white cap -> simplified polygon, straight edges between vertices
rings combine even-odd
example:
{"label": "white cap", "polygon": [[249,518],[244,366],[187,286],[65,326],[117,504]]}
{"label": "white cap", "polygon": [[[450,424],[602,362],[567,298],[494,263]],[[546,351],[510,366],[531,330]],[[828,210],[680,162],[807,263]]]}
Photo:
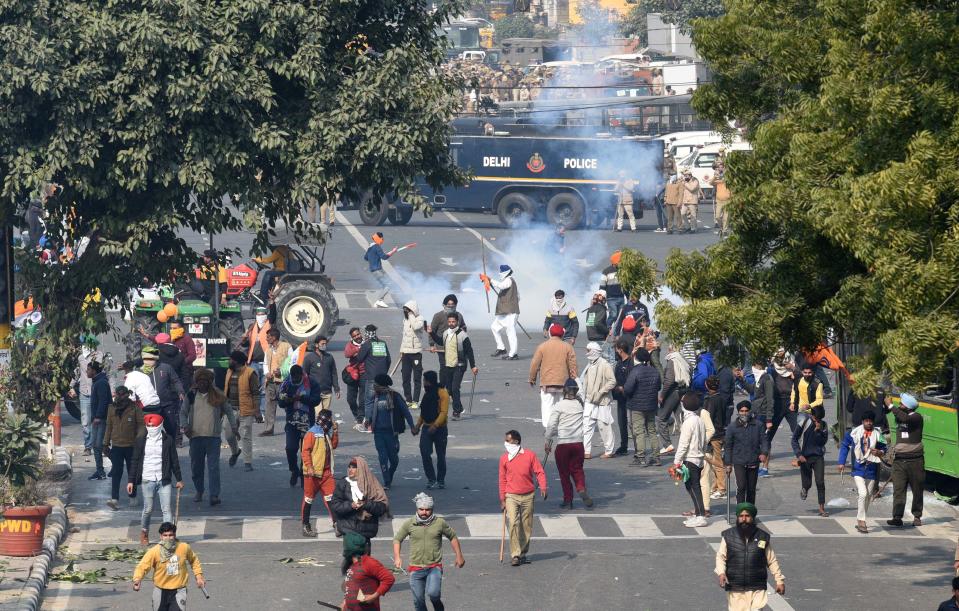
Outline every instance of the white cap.
{"label": "white cap", "polygon": [[421,492],[414,497],[414,502],[417,509],[432,509],[434,505],[434,501],[433,498],[425,493]]}

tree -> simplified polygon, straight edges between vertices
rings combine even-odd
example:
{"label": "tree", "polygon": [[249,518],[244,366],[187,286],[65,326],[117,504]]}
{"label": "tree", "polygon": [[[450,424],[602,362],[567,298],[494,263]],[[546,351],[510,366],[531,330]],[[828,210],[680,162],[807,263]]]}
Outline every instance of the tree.
{"label": "tree", "polygon": [[[77,246],[81,236],[90,239],[83,256],[60,264],[40,264],[31,248],[20,256],[24,291],[43,312],[47,333],[32,344],[68,341],[82,331],[104,330],[103,303],[121,298],[144,277],[165,280],[174,272],[188,273],[196,257],[179,233],[184,229],[207,232],[240,229],[239,211],[255,210],[267,220],[256,234],[256,248],[262,250],[278,220],[306,235],[312,232],[299,221],[299,207],[313,197],[326,202],[368,191],[376,195],[394,194],[422,204],[413,184],[417,176],[434,186],[463,182],[448,153],[449,121],[457,105],[457,84],[436,75],[445,49],[435,30],[462,8],[456,0],[442,3],[435,12],[427,0],[238,0],[234,2],[122,2],[66,0],[27,0],[0,3],[0,211],[6,224],[13,222],[15,209],[51,181],[63,186],[62,193],[46,202],[48,235],[53,244]],[[47,409],[64,389],[54,383],[37,390]],[[43,347],[47,353],[64,352],[64,368],[69,367],[77,346],[69,344]],[[103,301],[84,303],[96,289]]]}
{"label": "tree", "polygon": [[494,21],[494,38],[496,43],[511,38],[533,38],[536,34],[536,27],[526,14],[520,13],[515,13],[501,18]]}
{"label": "tree", "polygon": [[639,0],[635,8],[642,11],[644,15],[650,13],[659,13],[664,23],[678,25],[681,31],[687,34],[693,31],[693,23],[696,19],[713,18],[720,16],[724,13],[724,0]]}
{"label": "tree", "polygon": [[856,390],[869,392],[885,373],[901,388],[919,388],[933,378],[959,345],[959,207],[957,203],[959,164],[959,78],[952,61],[959,49],[959,19],[954,11],[933,4],[889,0],[845,2],[841,11],[797,0],[762,4],[740,0],[728,0],[726,16],[697,21],[693,40],[714,73],[714,81],[698,90],[693,101],[696,110],[719,124],[736,117],[747,129],[754,151],[730,157],[726,176],[734,195],[731,205],[732,236],[702,253],[673,251],[667,259],[663,281],[688,302],[684,307],[662,304],[655,311],[665,332],[679,338],[699,337],[709,344],[734,338],[755,356],[768,356],[777,346],[813,348],[832,331],[865,344],[870,350],[857,370]]}
{"label": "tree", "polygon": [[620,34],[625,37],[638,39],[640,46],[646,46],[648,43],[647,18],[647,9],[644,4],[637,3],[630,6],[620,23]]}
{"label": "tree", "polygon": [[593,45],[600,45],[609,43],[610,39],[620,33],[621,27],[621,20],[615,13],[602,6],[598,0],[581,0],[576,8],[580,22],[572,27],[579,41]]}

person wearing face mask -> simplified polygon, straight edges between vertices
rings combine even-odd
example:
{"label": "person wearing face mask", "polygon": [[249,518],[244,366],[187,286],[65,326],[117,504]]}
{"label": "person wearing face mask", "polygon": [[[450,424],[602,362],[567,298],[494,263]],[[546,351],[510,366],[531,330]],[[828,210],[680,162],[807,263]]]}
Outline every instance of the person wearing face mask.
{"label": "person wearing face mask", "polygon": [[253,368],[245,365],[246,355],[240,351],[232,351],[230,358],[230,364],[225,376],[223,391],[237,417],[239,433],[239,440],[232,429],[227,431],[227,441],[232,451],[229,461],[231,467],[235,466],[242,449],[245,471],[252,471],[253,424],[257,410],[260,389],[259,378]]}
{"label": "person wearing face mask", "polygon": [[572,509],[574,487],[588,509],[594,504],[586,489],[585,475],[583,471],[584,452],[583,447],[583,403],[579,397],[579,388],[576,379],[568,379],[563,387],[563,397],[554,407],[546,427],[545,436],[546,440],[545,451],[547,456],[553,449],[554,441],[556,442],[555,462],[559,473],[563,494],[561,509]]}
{"label": "person wearing face mask", "polygon": [[861,424],[846,432],[840,445],[838,460],[838,469],[841,474],[845,469],[847,458],[852,454],[852,476],[858,492],[857,507],[857,520],[856,531],[867,535],[866,514],[875,491],[878,479],[879,466],[887,448],[881,431],[875,428],[875,413],[870,410],[862,414]]}
{"label": "person wearing face mask", "polygon": [[187,585],[189,580],[188,565],[193,572],[197,586],[202,589],[206,586],[201,563],[189,544],[179,541],[176,537],[176,525],[166,520],[159,528],[160,542],[146,552],[135,568],[132,584],[134,591],[140,591],[142,580],[152,571],[154,587],[152,599],[154,611],[185,611],[187,602]]}
{"label": "person wearing face mask", "polygon": [[586,310],[586,325],[587,339],[591,342],[606,342],[609,335],[609,327],[607,323],[608,312],[606,292],[601,289],[594,293],[591,304]]}
{"label": "person wearing face mask", "polygon": [[421,392],[422,376],[423,371],[422,360],[423,345],[427,335],[427,325],[425,321],[420,315],[416,301],[410,300],[403,305],[403,331],[401,343],[401,368],[404,397],[411,409],[417,408]]}
{"label": "person wearing face mask", "polygon": [[[255,321],[250,325],[239,346],[246,348],[246,363],[256,374],[257,381],[261,383],[264,379],[264,361],[266,352],[270,349],[267,334],[271,327],[267,309],[263,307],[257,307],[255,311]],[[256,406],[255,421],[259,423],[263,422],[264,402],[264,395],[258,385],[256,392],[258,399]]]}
{"label": "person wearing face mask", "polygon": [[120,484],[125,463],[127,474],[131,471],[132,464],[134,444],[137,437],[145,434],[142,409],[130,399],[129,390],[119,385],[116,389],[116,398],[110,407],[106,422],[106,430],[103,441],[103,449],[110,457],[112,468],[110,473],[111,479],[111,499],[107,503],[115,512],[119,509],[119,496]]}
{"label": "person wearing face mask", "polygon": [[792,447],[800,467],[801,481],[800,499],[805,500],[809,489],[812,485],[813,475],[815,476],[820,517],[825,517],[829,516],[824,507],[825,500],[824,454],[829,435],[828,429],[824,419],[825,414],[823,406],[812,407],[809,418],[794,433],[792,437]]}
{"label": "person wearing face mask", "polygon": [[392,378],[386,373],[376,375],[373,381],[373,397],[367,404],[366,419],[372,430],[382,474],[384,488],[389,490],[396,470],[398,466],[400,446],[399,435],[403,433],[407,425],[411,428],[411,433],[415,435],[415,425],[408,407],[400,394],[392,390]]}
{"label": "person wearing face mask", "polygon": [[347,395],[346,399],[355,421],[353,428],[358,432],[365,433],[369,432],[363,424],[365,405],[365,396],[360,397],[363,390],[363,383],[364,363],[356,361],[363,343],[363,333],[358,327],[354,327],[349,330],[350,340],[344,348],[344,356],[347,362],[342,374],[342,378],[347,387]]}
{"label": "person wearing face mask", "polygon": [[554,294],[553,298],[548,306],[543,328],[543,336],[549,338],[549,329],[552,324],[557,324],[564,328],[563,340],[568,342],[574,346],[579,328],[579,322],[576,315],[576,311],[566,302],[564,290],[557,290]]}
{"label": "person wearing face mask", "polygon": [[452,400],[452,418],[457,421],[464,410],[461,398],[461,384],[468,366],[475,376],[478,372],[470,339],[465,331],[458,327],[458,318],[454,315],[449,315],[447,319],[447,328],[443,336],[444,354],[445,358],[440,373],[442,383],[449,393]]}
{"label": "person wearing face mask", "polygon": [[[448,435],[447,419],[450,400],[448,392],[442,385],[435,371],[428,371],[423,375],[424,393],[418,420],[413,429],[413,435],[420,434],[420,450],[424,473],[428,480],[426,489],[437,487],[441,489],[445,488],[446,463],[446,451]],[[434,469],[432,458],[434,447],[437,455],[436,469]]]}
{"label": "person wearing face mask", "polygon": [[[496,350],[491,356],[501,356],[505,360],[517,360],[518,344],[516,332],[517,319],[520,312],[519,305],[520,298],[517,284],[513,277],[513,269],[508,265],[504,264],[499,267],[499,279],[493,279],[484,274],[480,274],[480,279],[484,282],[487,292],[492,289],[497,296],[494,320],[491,327],[496,345]],[[505,333],[509,347],[508,352],[500,333]]]}
{"label": "person wearing face mask", "polygon": [[612,428],[613,418],[611,403],[612,399],[611,392],[616,387],[616,380],[613,368],[602,356],[602,348],[597,342],[590,342],[587,346],[587,366],[583,369],[581,377],[584,402],[583,418],[584,422],[584,459],[590,459],[594,432],[598,427],[604,450],[602,458],[606,459],[614,457],[615,441]]}
{"label": "person wearing face mask", "polygon": [[[797,382],[796,378],[799,374],[792,356],[783,348],[779,348],[771,360],[772,369],[771,374],[776,392],[773,397],[773,416],[771,422],[767,421],[766,428],[770,449],[774,438],[783,420],[787,422],[791,434],[797,427],[797,411],[791,406],[792,396]],[[772,458],[768,454],[766,460],[760,469],[759,477],[769,477],[769,464]]]}
{"label": "person wearing face mask", "polygon": [[393,551],[394,565],[397,570],[403,570],[401,551],[401,543],[408,537],[410,541],[410,552],[408,569],[410,585],[416,611],[427,611],[426,599],[428,595],[435,611],[443,611],[445,607],[441,599],[441,590],[443,570],[442,541],[444,536],[448,539],[456,557],[454,565],[461,569],[465,564],[459,540],[456,533],[443,517],[434,515],[434,499],[422,491],[413,498],[416,508],[416,514],[401,525],[393,537]]}
{"label": "person wearing face mask", "polygon": [[311,398],[311,384],[302,367],[298,365],[293,365],[280,387],[278,403],[286,412],[284,432],[285,436],[285,450],[290,472],[290,487],[296,485],[297,481],[302,479],[303,475],[298,462],[298,457],[303,439],[306,433],[313,425],[315,421]]}
{"label": "person wearing face mask", "polygon": [[341,394],[334,356],[327,350],[329,339],[321,335],[315,339],[313,351],[306,354],[302,363],[303,372],[309,379],[313,395],[310,400],[314,407],[314,417],[322,410],[330,410],[334,393],[337,399],[341,398]]}
{"label": "person wearing face mask", "polygon": [[754,503],[759,469],[769,452],[769,438],[751,414],[752,404],[745,400],[736,404],[737,416],[734,422],[727,426],[723,446],[723,461],[727,476],[735,470],[735,476],[737,487],[737,503],[747,502]]}
{"label": "person wearing face mask", "polygon": [[159,496],[161,510],[164,522],[172,522],[171,499],[174,480],[178,489],[182,489],[183,485],[179,462],[173,438],[163,431],[163,417],[159,414],[151,413],[144,416],[146,435],[137,438],[134,448],[132,466],[128,479],[127,493],[132,496],[137,486],[142,490],[143,503],[140,544],[145,545],[149,544],[148,533],[155,496]]}
{"label": "person wearing face mask", "polygon": [[334,472],[334,450],[338,447],[339,441],[338,429],[330,410],[321,410],[317,415],[316,423],[307,431],[303,439],[301,452],[304,483],[304,495],[301,507],[301,517],[304,537],[316,537],[316,532],[312,527],[310,515],[313,503],[318,493],[323,495],[323,501],[330,515],[335,532],[339,532],[336,528],[336,520],[329,505],[335,487]]}
{"label": "person wearing face mask", "polygon": [[443,336],[447,327],[448,315],[456,314],[458,321],[458,326],[464,331],[468,330],[464,318],[461,313],[457,311],[458,299],[455,294],[449,294],[444,298],[443,305],[443,309],[435,314],[427,328],[430,348],[430,352],[437,354],[439,361],[439,367],[442,368],[445,360],[444,355]]}
{"label": "person wearing face mask", "polygon": [[356,357],[356,362],[363,365],[363,372],[361,378],[363,385],[364,414],[370,411],[373,398],[375,378],[380,375],[388,375],[392,361],[387,343],[378,338],[376,325],[369,324],[364,327],[364,340]]}
{"label": "person wearing face mask", "polygon": [[258,436],[273,436],[274,432],[278,397],[279,387],[282,382],[281,367],[288,357],[292,348],[289,343],[281,340],[281,335],[278,329],[272,328],[267,331],[267,338],[268,348],[264,355],[264,372],[265,380],[263,384],[266,398],[265,428]]}
{"label": "person wearing face mask", "polygon": [[737,525],[722,532],[721,541],[716,555],[715,570],[720,587],[727,591],[727,602],[729,611],[747,611],[766,608],[768,602],[767,587],[768,573],[772,573],[776,584],[775,591],[781,595],[785,594],[785,580],[775,553],[771,545],[771,535],[754,524],[757,510],[753,503],[741,502],[736,507]]}
{"label": "person wearing face mask", "polygon": [[752,365],[751,371],[752,376],[745,376],[742,370],[736,370],[736,376],[743,384],[750,396],[755,419],[760,423],[761,428],[767,430],[771,428],[775,409],[775,385],[772,377],[767,370],[767,363],[758,358]]}
{"label": "person wearing face mask", "polygon": [[228,405],[227,398],[214,384],[214,373],[211,369],[201,368],[194,373],[194,402],[184,410],[182,425],[183,432],[189,439],[189,451],[192,479],[195,490],[194,502],[202,502],[205,489],[204,465],[209,478],[210,506],[220,505],[220,449],[223,420],[226,419],[234,437],[238,436],[238,421],[233,409]]}
{"label": "person wearing face mask", "polygon": [[519,431],[511,430],[506,433],[504,442],[505,452],[499,459],[499,496],[501,508],[507,515],[510,543],[511,565],[515,567],[528,563],[527,555],[533,528],[533,515],[535,491],[538,483],[543,501],[548,497],[547,481],[544,469],[534,452],[522,448],[522,439]]}
{"label": "person wearing face mask", "polygon": [[[175,438],[179,433],[179,413],[182,405],[186,400],[186,393],[176,372],[170,365],[159,361],[159,352],[157,346],[145,346],[141,352],[143,364],[140,368],[140,372],[148,376],[159,400],[159,412],[163,417],[167,434]],[[176,440],[178,446],[182,445],[182,438]],[[144,412],[153,411],[145,407]]]}

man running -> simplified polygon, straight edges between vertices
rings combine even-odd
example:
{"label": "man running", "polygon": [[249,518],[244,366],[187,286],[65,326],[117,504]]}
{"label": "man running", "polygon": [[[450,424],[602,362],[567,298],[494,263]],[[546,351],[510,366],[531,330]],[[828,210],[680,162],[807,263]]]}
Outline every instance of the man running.
{"label": "man running", "polygon": [[458,569],[466,565],[459,540],[455,532],[443,517],[436,516],[433,511],[434,499],[421,491],[414,499],[416,514],[401,525],[395,534],[393,540],[393,555],[395,568],[402,571],[401,543],[408,537],[410,541],[410,550],[408,570],[410,586],[416,611],[427,611],[426,599],[427,595],[435,611],[443,611],[445,607],[441,599],[441,590],[443,570],[442,543],[443,536],[447,538],[456,556],[455,565]]}
{"label": "man running", "polygon": [[188,543],[178,541],[176,537],[176,525],[165,521],[159,528],[160,542],[148,550],[135,568],[133,579],[133,589],[138,592],[144,577],[152,570],[154,587],[152,598],[154,611],[185,611],[187,599],[188,566],[192,569],[197,585],[201,589],[206,586],[200,561]]}

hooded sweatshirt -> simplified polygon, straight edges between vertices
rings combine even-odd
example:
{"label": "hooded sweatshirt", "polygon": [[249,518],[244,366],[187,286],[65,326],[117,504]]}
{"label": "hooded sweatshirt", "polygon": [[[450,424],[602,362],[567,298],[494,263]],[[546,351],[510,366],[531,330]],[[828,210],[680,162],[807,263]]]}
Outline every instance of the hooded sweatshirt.
{"label": "hooded sweatshirt", "polygon": [[573,443],[582,443],[584,434],[583,425],[583,418],[584,406],[578,399],[563,399],[555,404],[546,425],[545,438],[550,441],[555,441],[557,445]]}
{"label": "hooded sweatshirt", "polygon": [[411,300],[405,303],[403,307],[411,311],[411,316],[404,313],[403,324],[403,332],[400,350],[401,354],[417,354],[422,352],[424,344],[429,340],[425,329],[425,320],[420,315],[416,301]]}

